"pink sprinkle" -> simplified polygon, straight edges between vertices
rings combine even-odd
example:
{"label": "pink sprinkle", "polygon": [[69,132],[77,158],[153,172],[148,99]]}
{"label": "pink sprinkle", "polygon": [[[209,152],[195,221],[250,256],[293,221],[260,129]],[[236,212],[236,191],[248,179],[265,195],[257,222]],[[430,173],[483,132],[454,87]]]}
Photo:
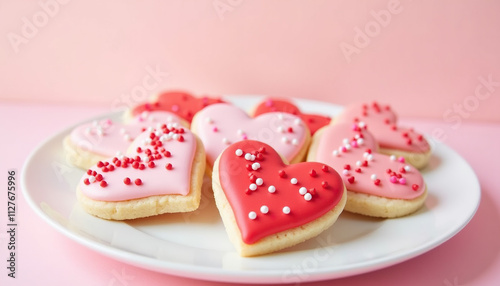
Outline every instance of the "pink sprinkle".
{"label": "pink sprinkle", "polygon": [[405,158],[403,157],[399,157],[398,160],[399,162],[404,163],[405,163]]}
{"label": "pink sprinkle", "polygon": [[404,178],[400,178],[399,181],[399,183],[404,185],[405,183],[406,185],[406,179]]}
{"label": "pink sprinkle", "polygon": [[243,134],[242,137],[244,140],[248,139],[248,136],[245,134]]}
{"label": "pink sprinkle", "polygon": [[351,143],[351,146],[357,148],[358,146],[358,145],[357,141],[353,140]]}
{"label": "pink sprinkle", "polygon": [[265,103],[266,107],[270,107],[273,106],[273,101],[271,99],[267,99]]}
{"label": "pink sprinkle", "polygon": [[346,152],[347,150],[348,149],[344,146],[342,146],[341,149],[342,152]]}
{"label": "pink sprinkle", "polygon": [[217,132],[218,130],[218,128],[214,126],[213,128],[213,132]]}
{"label": "pink sprinkle", "polygon": [[398,182],[398,178],[395,176],[391,176],[390,178],[390,182],[393,183],[397,183]]}
{"label": "pink sprinkle", "polygon": [[171,110],[175,112],[179,111],[179,106],[177,105],[172,105],[171,109],[173,109]]}

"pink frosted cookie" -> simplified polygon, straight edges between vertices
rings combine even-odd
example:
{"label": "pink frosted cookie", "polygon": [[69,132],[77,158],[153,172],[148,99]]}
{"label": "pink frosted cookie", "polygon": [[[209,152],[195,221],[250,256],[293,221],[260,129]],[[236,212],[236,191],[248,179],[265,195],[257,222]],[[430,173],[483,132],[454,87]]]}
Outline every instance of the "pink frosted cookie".
{"label": "pink frosted cookie", "polygon": [[226,148],[215,162],[212,179],[215,201],[230,239],[242,256],[253,256],[269,253],[295,245],[316,236],[331,226],[335,222],[342,211],[346,201],[346,191],[340,175],[325,164],[313,162],[305,162],[288,165],[272,147],[262,142],[250,140],[245,140],[233,144]]}
{"label": "pink frosted cookie", "polygon": [[310,133],[306,124],[298,117],[291,114],[279,112],[274,112],[263,114],[255,118],[251,118],[246,112],[235,106],[228,104],[215,104],[207,107],[195,115],[191,125],[191,130],[200,137],[205,147],[207,155],[208,166],[213,166],[214,161],[224,149],[233,143],[248,139],[261,141],[270,145],[289,162],[294,163],[302,161],[305,157],[310,140]]}
{"label": "pink frosted cookie", "polygon": [[307,124],[312,136],[319,128],[320,128],[330,123],[331,119],[330,117],[318,114],[314,114],[306,113],[302,112],[298,107],[291,102],[285,99],[275,98],[267,98],[254,107],[251,113],[253,117],[266,113],[271,112],[285,112],[293,114],[298,116]]}
{"label": "pink frosted cookie", "polygon": [[377,144],[373,135],[358,124],[345,123],[343,124],[335,124],[324,127],[317,132],[313,137],[307,160],[319,162],[330,165],[341,174],[348,191],[348,197],[345,210],[352,212],[370,216],[387,218],[404,216],[417,211],[424,203],[428,192],[422,176],[416,168],[407,163],[404,157],[389,156],[377,152]]}
{"label": "pink frosted cookie", "polygon": [[116,122],[110,119],[96,120],[91,123],[86,123],[76,127],[72,131],[64,140],[64,148],[66,153],[66,157],[70,163],[81,168],[86,169],[100,161],[116,155],[124,154],[127,150],[134,139],[145,130],[155,128],[163,124],[171,124],[188,126],[186,122],[174,114],[163,111],[157,111],[153,112],[144,112],[134,117],[131,121],[126,123]]}
{"label": "pink frosted cookie", "polygon": [[187,212],[197,209],[200,202],[202,181],[206,162],[204,150],[201,141],[190,131],[182,127],[174,127],[164,124],[159,128],[140,134],[130,146],[130,150],[127,154],[100,161],[95,165],[89,168],[81,179],[77,187],[77,197],[79,202],[88,213],[105,219],[122,220],[151,216],[164,213]]}
{"label": "pink frosted cookie", "polygon": [[384,105],[374,102],[370,104],[364,103],[351,105],[345,108],[343,112],[335,118],[335,123],[355,123],[367,125],[369,130],[378,142],[380,149],[380,153],[405,157],[406,161],[415,167],[420,169],[426,166],[431,154],[431,149],[429,144],[423,135],[416,132],[411,128],[407,128],[398,126],[397,116],[389,105]]}

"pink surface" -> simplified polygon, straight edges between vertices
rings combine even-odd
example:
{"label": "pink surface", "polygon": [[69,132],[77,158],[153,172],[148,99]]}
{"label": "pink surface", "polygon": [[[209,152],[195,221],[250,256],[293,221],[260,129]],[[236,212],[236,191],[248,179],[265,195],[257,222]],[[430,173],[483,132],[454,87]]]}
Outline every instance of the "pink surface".
{"label": "pink surface", "polygon": [[91,1],[42,0],[38,1],[2,1],[0,13],[0,98],[68,102],[78,100],[110,107],[129,105],[145,100],[148,95],[166,88],[186,88],[197,94],[263,94],[271,96],[325,99],[342,104],[364,99],[369,95],[391,104],[403,114],[443,119],[454,125],[473,118],[500,122],[499,104],[500,72],[499,1],[419,1],[403,0],[319,1],[211,0],[189,1]]}
{"label": "pink surface", "polygon": [[[466,159],[477,173],[482,187],[482,195],[481,204],[474,218],[462,231],[445,243],[431,251],[408,261],[385,269],[353,277],[313,283],[307,285],[365,285],[375,282],[382,285],[496,285],[500,279],[500,240],[500,226],[497,222],[500,218],[500,194],[498,190],[497,175],[500,156],[496,151],[500,145],[500,124],[480,124],[467,120],[457,127],[439,120],[410,120],[403,118],[402,123],[409,124],[427,134],[433,135],[454,149]],[[220,285],[220,283],[200,281],[156,273],[119,262],[92,251],[74,242],[58,232],[38,217],[27,204],[19,190],[17,199],[18,209],[18,279],[9,279],[5,268],[1,271],[0,285],[38,285],[42,284],[63,285],[163,285]],[[9,136],[2,144],[2,151],[1,169],[5,172],[0,179],[0,184],[6,187],[6,170],[13,168],[20,172],[23,164],[29,153],[45,139],[65,128],[87,118],[109,112],[110,108],[98,108],[86,106],[61,105],[14,104],[3,102],[0,105],[0,113],[4,123],[0,125],[0,132]],[[2,260],[7,257],[6,212],[6,193],[0,199],[0,207],[2,230],[0,234],[0,256]]]}

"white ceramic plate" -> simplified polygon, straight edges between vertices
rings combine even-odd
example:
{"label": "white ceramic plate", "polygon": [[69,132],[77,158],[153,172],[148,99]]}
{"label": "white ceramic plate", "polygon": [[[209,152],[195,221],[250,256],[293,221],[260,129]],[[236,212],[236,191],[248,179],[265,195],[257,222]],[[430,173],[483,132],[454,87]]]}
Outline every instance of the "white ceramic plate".
{"label": "white ceramic plate", "polygon": [[[441,244],[456,234],[470,221],[478,206],[480,198],[480,187],[476,176],[466,161],[446,145],[429,138],[434,152],[429,165],[423,172],[429,191],[429,196],[424,207],[415,214],[403,218],[383,220],[343,213],[334,226],[317,237],[299,245],[271,255],[251,258],[240,258],[228,240],[209,188],[205,187],[200,208],[193,213],[181,214],[170,214],[127,222],[116,222],[99,219],[85,213],[78,205],[75,196],[76,185],[84,171],[66,164],[62,147],[62,139],[70,132],[70,127],[42,143],[31,155],[22,170],[22,189],[29,204],[45,221],[70,238],[96,251],[121,261],[152,270],[175,275],[216,281],[266,283],[283,283],[313,281],[343,277],[363,273],[396,264],[421,254]],[[338,106],[318,101],[296,100],[297,104],[305,111],[334,116],[342,109]],[[241,97],[228,97],[234,104],[247,109],[257,103],[262,98],[253,96]],[[119,120],[121,112],[105,116]]]}

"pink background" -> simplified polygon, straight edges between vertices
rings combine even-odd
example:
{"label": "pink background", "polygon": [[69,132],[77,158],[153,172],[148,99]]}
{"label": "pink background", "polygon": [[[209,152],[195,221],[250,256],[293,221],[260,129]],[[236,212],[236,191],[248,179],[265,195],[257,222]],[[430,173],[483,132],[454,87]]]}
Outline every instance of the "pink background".
{"label": "pink background", "polygon": [[[375,281],[382,285],[496,285],[500,279],[500,229],[499,225],[500,195],[497,182],[500,138],[500,72],[499,1],[419,1],[401,0],[398,4],[392,1],[255,1],[229,0],[133,2],[129,1],[70,1],[55,5],[55,0],[20,1],[0,0],[0,133],[7,137],[1,145],[0,171],[15,169],[20,172],[29,153],[43,140],[77,122],[144,100],[148,96],[166,88],[183,88],[198,94],[260,94],[320,99],[342,104],[357,100],[376,99],[391,103],[406,123],[425,133],[437,137],[464,157],[477,173],[482,189],[481,204],[474,218],[459,234],[437,248],[406,262],[381,270],[349,278],[315,283],[310,285],[365,285]],[[6,278],[7,271],[1,262],[0,285],[219,285],[212,283],[156,273],[109,259],[78,244],[59,233],[38,217],[29,207],[19,190],[18,195],[18,280]],[[0,261],[6,259],[6,195],[0,197]],[[346,56],[341,49],[348,45],[357,51]],[[0,185],[5,193],[6,177],[5,172],[0,177]],[[440,129],[443,134],[432,134]]]}
{"label": "pink background", "polygon": [[[357,1],[255,1],[233,0],[177,1],[96,1],[42,0],[38,1],[0,1],[0,99],[60,102],[80,102],[112,108],[135,103],[164,88],[183,88],[198,94],[260,94],[320,99],[342,104],[361,99],[375,99],[392,103],[403,115],[444,119],[447,123],[456,124],[466,119],[500,121],[500,113],[496,112],[500,102],[496,89],[500,89],[500,38],[498,34],[500,1],[419,1],[401,0]],[[148,68],[160,71],[156,80],[147,82]],[[495,84],[484,87],[484,78]],[[349,45],[351,53],[341,50]]]}

